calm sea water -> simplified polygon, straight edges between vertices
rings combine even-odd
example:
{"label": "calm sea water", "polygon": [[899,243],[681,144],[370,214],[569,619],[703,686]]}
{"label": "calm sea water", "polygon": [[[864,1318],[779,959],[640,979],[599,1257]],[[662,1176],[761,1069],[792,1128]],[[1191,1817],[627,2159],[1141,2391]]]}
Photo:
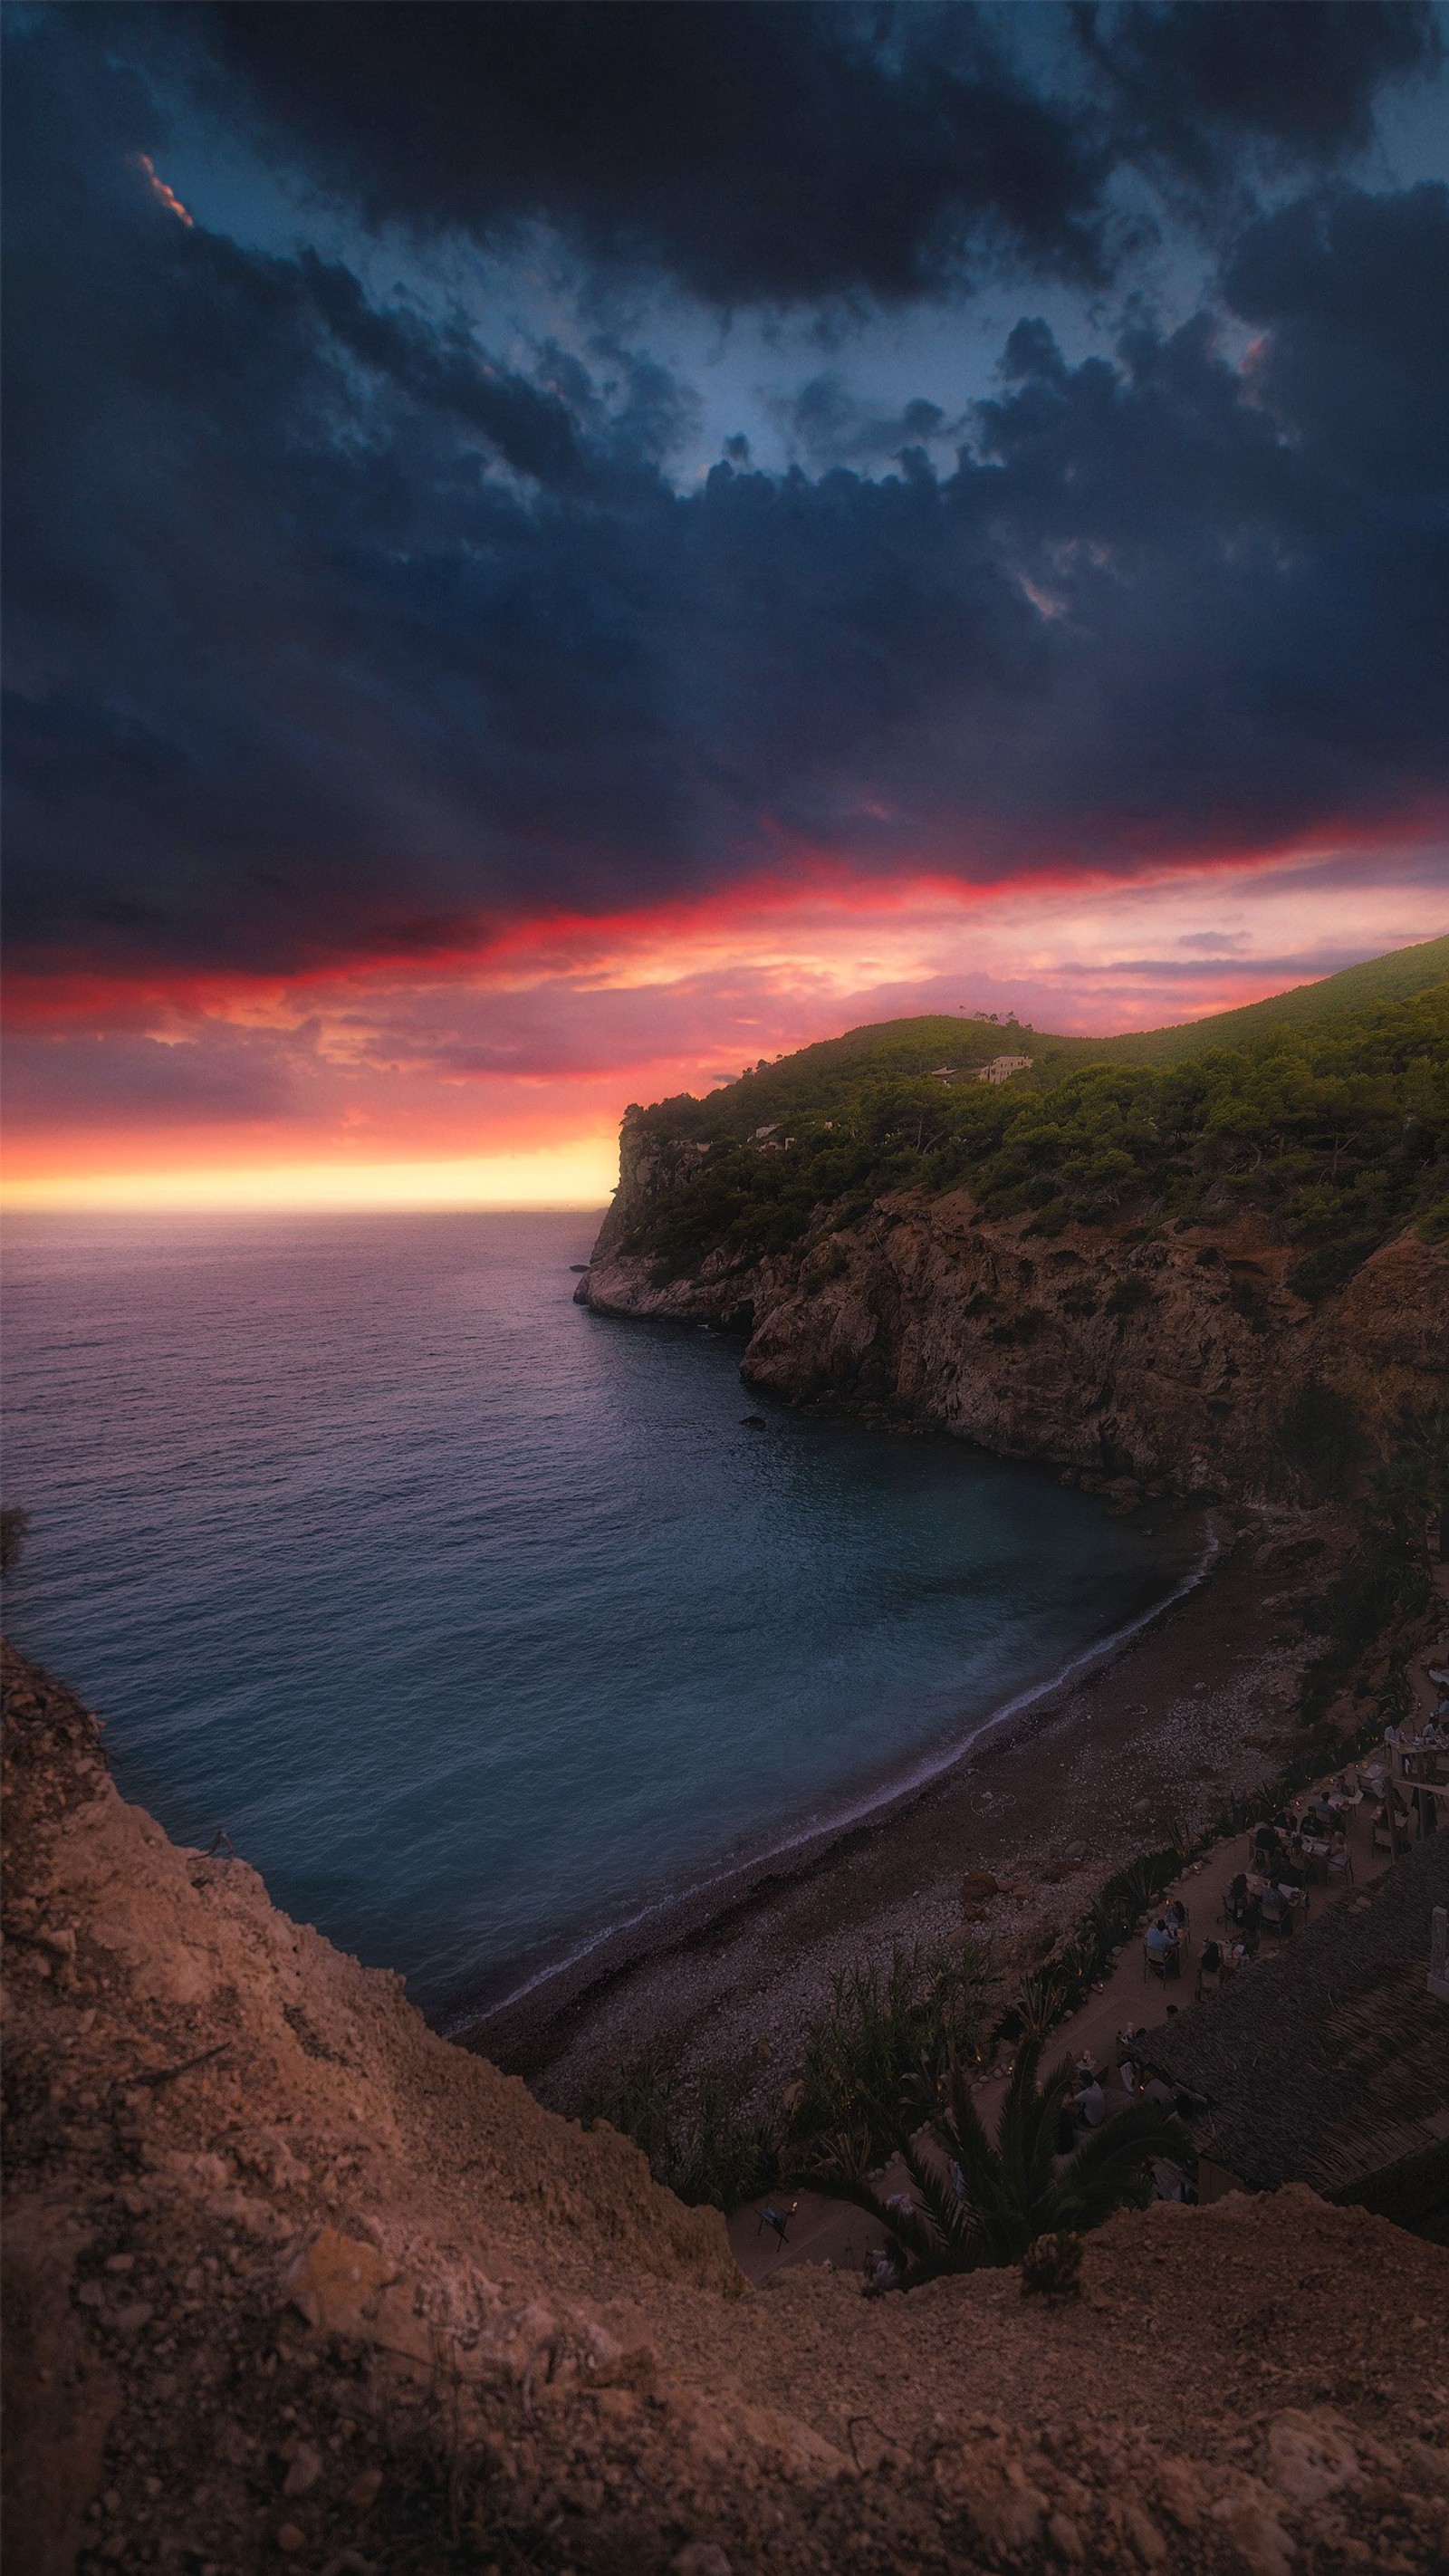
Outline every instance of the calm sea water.
{"label": "calm sea water", "polygon": [[798,1417],[745,1393],[735,1345],[704,1331],[596,1319],[571,1302],[596,1221],[581,1215],[407,1215],[316,1219],[20,1219],[7,1232],[6,1494],[30,1509],[35,1530],[8,1608],[13,1635],[101,1708],[119,1784],[189,1843],[223,1826],[284,1906],[371,1962],[399,1966],[434,2010],[495,1996],[668,1890],[865,1800],[960,1740],[1005,1700],[1147,1607],[1182,1571],[1189,1534],[1114,1521],[1043,1474],[978,1457],[944,1440],[901,1440]]}

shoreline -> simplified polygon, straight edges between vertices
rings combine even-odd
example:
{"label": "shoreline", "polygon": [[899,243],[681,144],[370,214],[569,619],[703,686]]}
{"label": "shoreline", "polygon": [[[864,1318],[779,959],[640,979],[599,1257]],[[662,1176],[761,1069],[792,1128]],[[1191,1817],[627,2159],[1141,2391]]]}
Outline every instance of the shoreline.
{"label": "shoreline", "polygon": [[510,2026],[537,1997],[546,2015],[550,1989],[559,1992],[553,2011],[567,2010],[595,1988],[626,1972],[636,1955],[690,1936],[698,1923],[726,1921],[760,1890],[776,1888],[783,1876],[812,1872],[852,1838],[882,1826],[1017,1723],[1043,1713],[1059,1693],[1084,1684],[1089,1675],[1108,1669],[1212,1576],[1224,1551],[1220,1511],[1215,1506],[1204,1513],[1205,1542],[1195,1562],[1165,1595],[985,1715],[970,1733],[922,1759],[903,1775],[891,1777],[842,1811],[793,1832],[683,1888],[673,1889],[589,1937],[562,1958],[539,1968],[498,2001],[476,2009],[461,2003],[437,2015],[438,2030],[458,2044],[473,2047],[485,2025]]}
{"label": "shoreline", "polygon": [[1161,1601],[1001,1709],[946,1756],[851,1814],[651,1906],[478,2014],[449,2016],[449,2036],[524,2078],[553,2106],[573,2110],[595,2082],[656,2046],[684,2067],[788,2060],[839,1968],[896,1940],[937,1948],[963,1928],[958,1883],[967,1869],[989,1870],[1002,1884],[976,1928],[1007,1955],[1029,1941],[1047,1916],[1080,1911],[1105,1875],[1181,1820],[1206,1821],[1233,1787],[1251,1786],[1294,1732],[1290,1709],[1312,1644],[1252,1560],[1298,1541],[1326,1554],[1325,1514],[1217,1512],[1198,1562]]}

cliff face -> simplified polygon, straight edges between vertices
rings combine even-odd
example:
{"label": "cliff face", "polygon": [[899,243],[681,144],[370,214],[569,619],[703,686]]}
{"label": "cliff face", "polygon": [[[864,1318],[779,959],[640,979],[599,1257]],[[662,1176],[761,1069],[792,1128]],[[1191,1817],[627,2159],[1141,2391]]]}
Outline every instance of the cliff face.
{"label": "cliff face", "polygon": [[620,1181],[596,1239],[589,1272],[575,1290],[575,1302],[605,1313],[646,1315],[664,1319],[711,1320],[735,1330],[750,1328],[756,1272],[743,1272],[722,1253],[707,1257],[696,1276],[681,1279],[665,1275],[663,1264],[633,1258],[623,1249],[632,1235],[686,1180],[700,1150],[689,1140],[661,1140],[650,1135],[632,1111],[625,1113],[620,1136]]}
{"label": "cliff face", "polygon": [[341,2576],[475,2576],[491,2567],[612,2576],[805,2576],[839,2569],[1183,2571],[1183,2576],[1288,2576],[1292,2567],[1430,2569],[1449,2545],[1449,2475],[1440,2398],[1449,2374],[1449,2253],[1303,2192],[1123,2215],[1088,2241],[1081,2302],[1051,2311],[1023,2300],[1015,2273],[987,2273],[868,2303],[852,2280],[806,2265],[748,2293],[715,2212],[686,2210],[652,2182],[630,2143],[547,2115],[518,2082],[429,2033],[392,1976],[366,1970],[276,1911],[244,1862],[179,1848],[112,1787],[88,1711],[6,1649],[6,2562],[32,2576],[198,2569],[247,2576],[282,2567]]}
{"label": "cliff face", "polygon": [[684,1279],[621,1247],[677,1181],[665,1147],[627,1161],[623,1215],[607,1219],[578,1299],[605,1313],[704,1320],[748,1329],[743,1376],[788,1401],[882,1408],[938,1425],[1001,1454],[1046,1461],[1095,1479],[1131,1479],[1175,1492],[1259,1497],[1283,1489],[1285,1472],[1277,1432],[1286,1409],[1311,1378],[1349,1398],[1367,1436],[1381,1445],[1402,1402],[1441,1403],[1449,1396],[1449,1255],[1407,1232],[1374,1253],[1340,1294],[1310,1308],[1286,1284],[1296,1253],[1256,1218],[1157,1234],[1072,1225],[1050,1239],[1031,1234],[1029,1218],[985,1221],[965,1194],[883,1197],[858,1224],[834,1232],[819,1227],[791,1254],[739,1268],[715,1253]]}

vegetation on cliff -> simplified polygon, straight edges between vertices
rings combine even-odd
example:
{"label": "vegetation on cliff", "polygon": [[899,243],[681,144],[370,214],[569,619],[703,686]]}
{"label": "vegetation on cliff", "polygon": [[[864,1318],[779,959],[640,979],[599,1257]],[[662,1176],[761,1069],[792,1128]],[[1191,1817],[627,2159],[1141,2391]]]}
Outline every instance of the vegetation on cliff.
{"label": "vegetation on cliff", "polygon": [[1040,2083],[1041,2043],[1028,2039],[1018,2053],[994,2142],[986,2132],[965,2070],[953,2061],[923,2127],[913,2133],[903,2118],[891,2143],[913,2186],[911,2194],[882,2198],[863,2159],[842,2158],[803,2177],[823,2193],[859,2208],[886,2228],[896,2247],[897,2286],[912,2287],[943,2275],[1020,2264],[1044,2237],[1079,2238],[1125,2206],[1146,2207],[1153,2194],[1153,2163],[1166,2161],[1190,2176],[1198,2161],[1189,2135],[1175,2117],[1145,2100],[1117,2113],[1110,2125],[1078,2142],[1066,2163],[1058,2163],[1060,2133],[1077,2072],[1066,2058]]}
{"label": "vegetation on cliff", "polygon": [[[935,1020],[891,1023],[762,1067],[702,1101],[685,1096],[633,1114],[641,1139],[686,1139],[703,1148],[695,1168],[656,1204],[626,1246],[685,1271],[711,1251],[744,1260],[789,1249],[820,1219],[847,1225],[890,1189],[967,1189],[987,1216],[1031,1215],[1035,1232],[1051,1235],[1070,1222],[1221,1222],[1246,1209],[1260,1212],[1300,1248],[1292,1283],[1310,1300],[1339,1287],[1380,1243],[1411,1219],[1434,1241],[1449,1229],[1449,941],[1405,954],[1438,980],[1413,993],[1374,989],[1369,968],[1193,1028],[1116,1041],[1064,1040],[990,1023]],[[972,1074],[1005,1044],[1031,1062],[1005,1083],[980,1083]]]}
{"label": "vegetation on cliff", "polygon": [[690,2205],[709,2203],[727,2210],[773,2186],[784,2167],[867,2168],[888,2158],[903,2120],[916,2127],[931,2109],[953,2064],[977,2061],[990,2038],[1000,1996],[988,1952],[967,1942],[941,1958],[897,1945],[888,1963],[862,1959],[834,1978],[829,2003],[810,2025],[798,2081],[787,2093],[751,2106],[749,2081],[736,2071],[712,2068],[688,2085],[656,2049],[645,2052],[589,2097],[583,2107],[586,2120],[602,2119],[641,2146],[655,2175]]}

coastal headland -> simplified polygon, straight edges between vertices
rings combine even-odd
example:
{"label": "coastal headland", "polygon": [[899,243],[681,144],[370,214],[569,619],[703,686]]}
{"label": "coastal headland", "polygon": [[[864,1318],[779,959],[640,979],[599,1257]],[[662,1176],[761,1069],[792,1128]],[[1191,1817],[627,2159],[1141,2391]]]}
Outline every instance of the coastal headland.
{"label": "coastal headland", "polygon": [[935,1778],[627,1926],[481,2024],[477,2039],[570,2109],[608,2067],[657,2046],[675,2063],[789,2063],[838,1970],[899,1943],[937,1950],[963,1931],[962,1882],[997,1882],[967,1907],[972,1926],[1017,1964],[1129,1857],[1202,1825],[1291,1759],[1322,1601],[1356,1545],[1347,1501],[1392,1452],[1404,1422],[1432,1418],[1449,1397],[1449,1258],[1442,1189],[1447,941],[1437,941],[1197,1026],[1105,1041],[1064,1040],[980,1022],[888,1022],[767,1065],[710,1095],[627,1112],[621,1134],[619,1187],[576,1295],[596,1313],[630,1323],[704,1324],[740,1335],[742,1378],[780,1402],[904,1431],[925,1427],[1049,1469],[1119,1512],[1196,1508],[1204,1528],[1200,1575],[1120,1645],[988,1730]]}

